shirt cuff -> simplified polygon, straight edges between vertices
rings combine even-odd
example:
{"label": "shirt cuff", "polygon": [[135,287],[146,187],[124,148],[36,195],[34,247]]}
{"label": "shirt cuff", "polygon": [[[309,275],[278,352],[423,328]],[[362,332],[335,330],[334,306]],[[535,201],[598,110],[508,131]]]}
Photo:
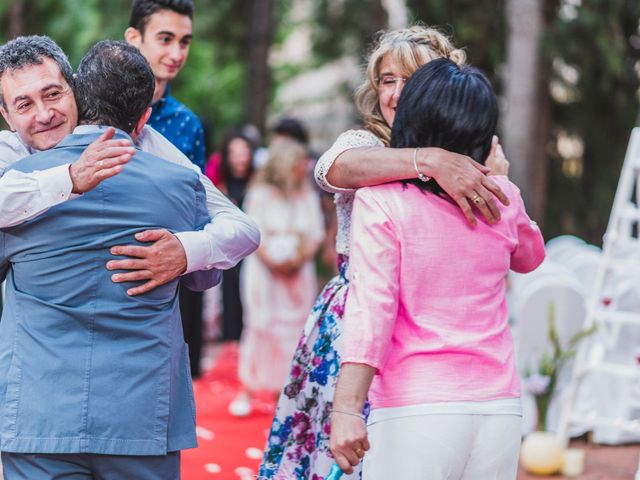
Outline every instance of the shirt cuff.
{"label": "shirt cuff", "polygon": [[211,257],[210,249],[211,247],[210,239],[207,233],[203,231],[191,231],[189,232],[180,232],[175,234],[176,238],[181,242],[184,249],[187,260],[187,266],[183,275],[196,271],[203,270],[210,270],[215,266],[211,263],[208,263]]}
{"label": "shirt cuff", "polygon": [[42,197],[48,204],[55,205],[79,196],[78,194],[73,194],[72,191],[73,186],[69,170],[70,164],[66,164],[41,171],[38,180],[39,187]]}
{"label": "shirt cuff", "polygon": [[364,356],[352,355],[354,356],[343,356],[340,362],[341,366],[348,363],[353,364],[362,364],[375,369],[378,374],[381,368],[380,362],[378,362],[371,358]]}

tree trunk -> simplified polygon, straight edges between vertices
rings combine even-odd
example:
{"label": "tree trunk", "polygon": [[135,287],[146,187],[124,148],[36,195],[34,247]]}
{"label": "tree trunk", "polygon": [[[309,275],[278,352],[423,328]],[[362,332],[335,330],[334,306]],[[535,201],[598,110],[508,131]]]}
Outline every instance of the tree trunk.
{"label": "tree trunk", "polygon": [[257,127],[264,134],[269,97],[270,79],[270,71],[268,63],[268,56],[272,40],[274,25],[274,0],[250,0],[249,14],[250,14],[248,41],[248,50],[247,103],[248,120]]}
{"label": "tree trunk", "polygon": [[541,66],[540,42],[544,27],[543,0],[507,0],[507,19],[508,31],[506,68],[504,73],[505,103],[502,118],[502,142],[511,165],[510,176],[518,186],[533,218],[541,222],[543,216],[546,179],[546,153],[549,103],[543,78]]}

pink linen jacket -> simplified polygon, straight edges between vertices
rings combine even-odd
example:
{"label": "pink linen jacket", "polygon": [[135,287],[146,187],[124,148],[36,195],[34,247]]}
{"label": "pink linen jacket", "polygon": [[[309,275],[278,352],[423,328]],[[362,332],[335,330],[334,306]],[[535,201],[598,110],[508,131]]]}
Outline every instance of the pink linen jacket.
{"label": "pink linen jacket", "polygon": [[527,215],[518,188],[505,177],[493,176],[495,180],[509,198],[510,206],[498,204],[503,218],[493,226],[480,219],[475,229],[469,226],[459,208],[452,201],[398,182],[357,190],[352,217],[350,256],[350,288],[345,315],[343,363],[365,363],[378,369],[368,395],[372,408],[393,407],[439,402],[460,401],[474,402],[516,397],[520,394],[505,296],[508,269],[523,273],[534,270],[545,258],[544,242],[539,228]]}

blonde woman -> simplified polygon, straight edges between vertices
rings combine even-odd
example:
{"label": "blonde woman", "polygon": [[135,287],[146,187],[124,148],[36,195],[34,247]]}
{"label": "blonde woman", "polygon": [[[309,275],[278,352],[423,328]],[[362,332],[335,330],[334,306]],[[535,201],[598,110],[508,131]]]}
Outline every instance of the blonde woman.
{"label": "blonde woman", "polygon": [[259,390],[278,393],[286,380],[291,358],[295,350],[300,332],[317,293],[316,275],[313,259],[324,237],[324,224],[319,197],[309,182],[307,173],[308,155],[304,147],[293,140],[277,139],[270,146],[267,162],[248,191],[245,201],[245,211],[258,225],[262,234],[262,244],[256,252],[245,260],[241,277],[241,292],[244,309],[244,327],[239,348],[239,378],[244,387],[229,407],[231,414],[242,416],[250,413],[251,392]]}
{"label": "blonde woman", "polygon": [[[365,81],[356,93],[356,103],[363,116],[366,129],[345,131],[319,160],[316,167],[316,181],[324,189],[336,193],[335,199],[338,218],[337,251],[339,255],[339,275],[330,281],[320,295],[308,319],[293,360],[289,378],[280,397],[258,478],[292,479],[297,478],[324,480],[335,461],[329,449],[330,419],[333,397],[340,364],[342,320],[348,289],[348,257],[350,220],[355,188],[380,184],[398,180],[433,177],[458,205],[471,225],[476,223],[472,205],[492,224],[500,218],[495,198],[506,205],[509,201],[497,184],[484,174],[490,171],[467,157],[436,148],[423,148],[414,159],[414,149],[393,149],[388,147],[395,109],[401,90],[409,76],[422,65],[436,58],[447,58],[459,63],[464,63],[464,53],[454,48],[450,40],[436,29],[418,26],[382,34],[369,57]],[[489,164],[505,173],[507,161],[490,154]],[[343,479],[360,479],[360,469],[356,464],[353,472]]]}

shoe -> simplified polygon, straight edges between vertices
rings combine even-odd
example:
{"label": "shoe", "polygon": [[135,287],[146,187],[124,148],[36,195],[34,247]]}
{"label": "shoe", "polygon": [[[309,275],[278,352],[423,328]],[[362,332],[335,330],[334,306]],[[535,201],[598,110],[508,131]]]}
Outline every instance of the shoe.
{"label": "shoe", "polygon": [[248,416],[251,412],[251,405],[250,400],[245,394],[240,394],[229,404],[228,409],[229,413],[233,416],[238,417],[244,417]]}

